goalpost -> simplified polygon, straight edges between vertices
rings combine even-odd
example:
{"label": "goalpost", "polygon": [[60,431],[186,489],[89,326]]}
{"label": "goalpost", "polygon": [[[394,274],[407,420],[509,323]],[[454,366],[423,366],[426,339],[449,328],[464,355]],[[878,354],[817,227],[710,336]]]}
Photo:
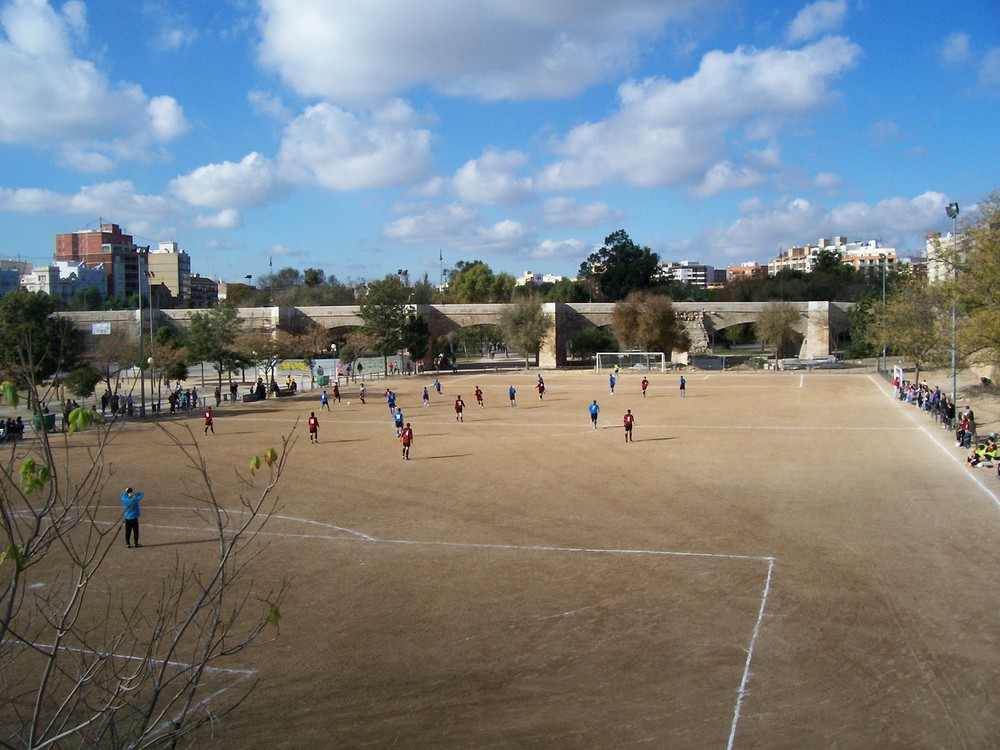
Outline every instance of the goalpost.
{"label": "goalpost", "polygon": [[597,352],[596,357],[596,372],[613,370],[616,363],[622,371],[629,370],[657,370],[664,372],[668,370],[668,360],[666,354],[662,352],[643,352],[632,351],[628,352]]}

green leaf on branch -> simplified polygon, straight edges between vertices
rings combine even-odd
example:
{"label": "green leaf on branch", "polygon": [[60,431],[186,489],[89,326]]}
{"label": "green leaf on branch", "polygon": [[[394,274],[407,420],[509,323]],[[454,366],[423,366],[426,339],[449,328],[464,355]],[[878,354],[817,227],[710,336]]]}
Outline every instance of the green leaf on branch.
{"label": "green leaf on branch", "polygon": [[264,452],[264,460],[270,468],[277,459],[277,455],[276,451],[272,447]]}
{"label": "green leaf on branch", "polygon": [[38,464],[34,460],[29,458],[22,463],[20,470],[20,474],[22,489],[25,494],[30,494],[36,490],[43,489],[49,482],[51,478],[50,472],[47,466]]}
{"label": "green leaf on branch", "polygon": [[280,607],[277,605],[272,605],[269,611],[267,619],[268,623],[278,628],[281,617],[280,611]]}
{"label": "green leaf on branch", "polygon": [[255,475],[256,470],[260,469],[261,463],[260,457],[255,455],[250,461],[250,471],[251,475]]}
{"label": "green leaf on branch", "polygon": [[0,385],[0,399],[9,405],[16,408],[19,402],[19,395],[16,386],[16,384],[10,381],[3,381]]}
{"label": "green leaf on branch", "polygon": [[0,554],[0,564],[4,563],[8,558],[14,560],[15,565],[18,570],[22,569],[27,565],[28,557],[22,546],[11,544],[9,548]]}

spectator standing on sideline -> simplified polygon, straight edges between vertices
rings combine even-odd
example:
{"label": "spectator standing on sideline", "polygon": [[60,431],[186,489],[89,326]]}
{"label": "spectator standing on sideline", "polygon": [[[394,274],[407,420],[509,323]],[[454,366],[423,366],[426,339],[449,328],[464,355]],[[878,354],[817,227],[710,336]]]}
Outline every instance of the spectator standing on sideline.
{"label": "spectator standing on sideline", "polygon": [[593,400],[592,404],[589,407],[589,411],[593,429],[597,430],[597,425],[600,408],[596,400]]}
{"label": "spectator standing on sideline", "polygon": [[214,436],[214,420],[212,411],[212,407],[210,405],[206,407],[204,414],[204,419],[205,425],[204,434],[208,434],[210,429]]}
{"label": "spectator standing on sideline", "polygon": [[400,436],[402,444],[402,458],[405,460],[409,460],[409,449],[413,442],[413,432],[411,428],[410,423],[406,423],[405,427]]}
{"label": "spectator standing on sideline", "polygon": [[310,442],[315,444],[318,443],[318,432],[319,422],[314,412],[311,412],[308,421],[308,427]]}
{"label": "spectator standing on sideline", "polygon": [[679,392],[681,397],[686,397],[686,381],[682,374],[679,383]]}
{"label": "spectator standing on sideline", "polygon": [[625,433],[625,443],[633,442],[632,435],[635,420],[629,408],[624,416],[623,421]]}
{"label": "spectator standing on sideline", "polygon": [[454,406],[456,415],[456,421],[460,421],[464,422],[463,412],[465,405],[460,395],[458,395],[455,402]]}
{"label": "spectator standing on sideline", "polygon": [[643,377],[641,384],[642,395],[645,399],[649,382],[647,378]]}
{"label": "spectator standing on sideline", "polygon": [[124,505],[124,510],[126,545],[128,548],[133,546],[137,548],[142,546],[139,542],[139,530],[140,502],[145,494],[141,492],[135,493],[132,487],[127,487],[122,494],[121,499]]}
{"label": "spectator standing on sideline", "polygon": [[509,388],[508,394],[511,407],[516,407],[516,390],[512,384]]}

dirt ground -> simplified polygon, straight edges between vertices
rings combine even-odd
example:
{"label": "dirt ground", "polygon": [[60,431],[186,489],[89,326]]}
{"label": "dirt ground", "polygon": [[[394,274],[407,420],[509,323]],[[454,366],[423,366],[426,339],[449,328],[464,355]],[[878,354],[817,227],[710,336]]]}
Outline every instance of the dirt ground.
{"label": "dirt ground", "polygon": [[[995,747],[1000,741],[1000,543],[1000,484],[995,469],[969,470],[952,436],[915,409],[892,399],[889,386],[875,375],[828,372],[687,373],[687,398],[679,397],[676,375],[653,373],[647,398],[640,395],[640,374],[625,373],[611,396],[605,374],[545,371],[546,397],[536,397],[534,373],[441,375],[444,395],[422,407],[419,390],[435,377],[388,380],[416,434],[411,461],[403,462],[379,382],[370,386],[367,406],[349,386],[342,403],[320,413],[317,393],[218,408],[214,435],[203,436],[199,413],[166,421],[172,431],[191,426],[221,496],[236,493],[236,471],[299,424],[255,579],[261,597],[286,576],[291,582],[278,638],[234,659],[229,666],[252,671],[257,689],[215,732],[219,748],[265,747],[798,748]],[[145,492],[141,550],[117,549],[124,577],[163,575],[177,557],[195,553],[202,530],[184,507],[182,475],[164,436],[150,425],[136,424],[115,445],[109,505],[127,483]],[[320,443],[311,446],[303,423],[311,410],[320,417]],[[625,445],[621,417],[627,408],[636,415],[635,442]],[[591,429],[587,407],[596,398],[601,408],[598,430]],[[996,429],[996,412],[979,411],[982,429]],[[467,404],[463,422],[456,422],[453,403],[459,393]],[[485,409],[475,407],[475,386],[485,391]],[[516,409],[507,400],[509,385],[518,388]]]}

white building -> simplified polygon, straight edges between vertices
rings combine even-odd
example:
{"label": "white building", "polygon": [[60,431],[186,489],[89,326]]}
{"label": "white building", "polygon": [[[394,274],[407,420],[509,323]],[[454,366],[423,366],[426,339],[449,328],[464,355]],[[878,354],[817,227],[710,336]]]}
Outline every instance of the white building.
{"label": "white building", "polygon": [[184,251],[179,249],[176,242],[160,241],[156,250],[151,250],[147,259],[152,284],[162,284],[168,289],[173,298],[175,306],[182,308],[199,306],[191,304],[192,298],[192,286],[191,257]]}
{"label": "white building", "polygon": [[41,291],[67,301],[77,291],[94,288],[103,296],[107,296],[107,274],[103,263],[96,266],[89,266],[81,261],[62,261],[55,261],[47,267],[34,268],[20,277],[20,286],[31,292]]}
{"label": "white building", "polygon": [[935,232],[928,235],[926,239],[927,277],[929,283],[935,283],[946,280],[951,276],[953,270],[941,256],[943,252],[953,252],[963,241],[961,235],[955,235],[950,232],[946,235]]}
{"label": "white building", "polygon": [[784,270],[811,272],[814,268],[821,252],[831,250],[840,254],[842,264],[851,265],[856,271],[865,270],[871,272],[881,272],[883,264],[888,271],[898,263],[896,248],[883,247],[879,240],[872,240],[849,242],[847,236],[836,236],[831,239],[825,238],[819,240],[817,245],[791,248],[782,252],[768,263],[768,275],[773,276]]}
{"label": "white building", "polygon": [[514,281],[516,286],[524,286],[528,284],[554,284],[564,279],[564,276],[551,274],[537,274],[530,271],[526,271]]}
{"label": "white building", "polygon": [[676,261],[663,262],[659,263],[658,277],[662,279],[675,280],[696,287],[705,288],[715,283],[715,270],[713,266],[688,260]]}

